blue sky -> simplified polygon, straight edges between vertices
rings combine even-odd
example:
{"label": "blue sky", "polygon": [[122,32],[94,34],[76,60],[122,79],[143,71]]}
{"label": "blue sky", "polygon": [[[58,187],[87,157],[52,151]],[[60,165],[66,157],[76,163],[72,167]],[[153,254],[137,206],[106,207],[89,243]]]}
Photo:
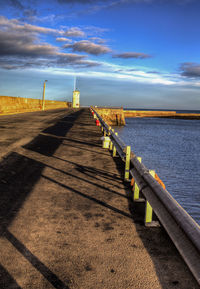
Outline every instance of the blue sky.
{"label": "blue sky", "polygon": [[41,98],[43,81],[47,79],[46,98],[58,100],[71,100],[73,87],[73,77],[77,75],[77,85],[81,93],[81,105],[107,105],[141,108],[184,109],[200,110],[200,0],[104,0],[100,1],[78,0],[52,0],[46,1],[32,0],[28,1],[18,0],[0,1],[0,95]]}

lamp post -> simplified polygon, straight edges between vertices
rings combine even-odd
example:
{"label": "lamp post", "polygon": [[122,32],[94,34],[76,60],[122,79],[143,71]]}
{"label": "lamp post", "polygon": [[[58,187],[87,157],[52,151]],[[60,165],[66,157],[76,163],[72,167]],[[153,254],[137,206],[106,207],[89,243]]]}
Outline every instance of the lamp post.
{"label": "lamp post", "polygon": [[45,80],[43,86],[43,92],[42,105],[42,110],[44,110],[45,104],[45,94],[46,82],[49,80]]}

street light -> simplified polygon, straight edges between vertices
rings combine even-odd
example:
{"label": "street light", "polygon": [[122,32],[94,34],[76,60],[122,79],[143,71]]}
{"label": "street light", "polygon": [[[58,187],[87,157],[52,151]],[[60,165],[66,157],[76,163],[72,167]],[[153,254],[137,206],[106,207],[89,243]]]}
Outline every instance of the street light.
{"label": "street light", "polygon": [[44,110],[45,104],[45,92],[46,82],[49,80],[45,80],[43,86],[43,92],[42,105],[42,110]]}

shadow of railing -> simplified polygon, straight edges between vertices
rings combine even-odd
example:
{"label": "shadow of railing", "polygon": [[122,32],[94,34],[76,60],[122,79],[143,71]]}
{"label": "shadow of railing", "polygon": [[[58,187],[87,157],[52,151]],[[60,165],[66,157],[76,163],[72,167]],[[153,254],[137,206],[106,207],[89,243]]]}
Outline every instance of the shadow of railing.
{"label": "shadow of railing", "polygon": [[[63,283],[60,279],[35,256],[12,234],[8,230],[9,227],[36,183],[42,175],[42,172],[45,167],[45,164],[29,158],[12,151],[0,164],[0,222],[0,236],[5,238],[31,263],[56,289],[68,289],[69,287]],[[53,137],[40,134],[31,141],[31,142],[24,146],[24,148],[41,153],[48,156],[52,156],[62,142],[64,140]],[[70,119],[74,121],[68,123],[66,118],[64,123],[58,120],[56,123],[43,131],[56,136],[66,136],[66,135],[73,125],[75,120],[79,117],[83,110],[80,110],[76,112],[72,112]],[[4,267],[0,265],[0,288],[5,289],[11,288],[22,289]]]}
{"label": "shadow of railing", "polygon": [[61,183],[49,177],[43,175],[42,177],[47,180],[56,184],[74,193],[80,196],[96,203],[99,205],[100,205],[107,208],[124,216],[132,219],[132,218],[131,214],[129,214],[117,208],[110,205],[103,201],[93,197],[87,194],[77,190],[71,187]]}
{"label": "shadow of railing", "polygon": [[[28,196],[36,183],[39,179],[45,166],[46,165],[42,163],[18,154],[14,152],[12,152],[1,162],[0,167],[0,192],[1,190],[0,199],[0,234],[9,226],[21,207],[25,200]],[[31,142],[24,146],[24,148],[38,152],[48,156],[52,156],[62,142],[62,139],[57,139],[53,137],[41,135],[36,136]],[[64,136],[66,135],[73,125],[73,122],[62,124],[58,121],[57,123],[50,127],[44,130],[43,132],[49,132],[52,134]],[[78,111],[73,113],[73,119],[75,120],[79,117],[83,110]]]}
{"label": "shadow of railing", "polygon": [[[40,272],[51,284],[54,288],[59,289],[69,289],[69,287],[60,280],[57,275],[56,275],[43,263],[33,254],[32,255],[31,251],[26,248],[23,243],[20,242],[12,233],[7,230],[5,230],[3,234],[4,237],[20,252],[23,256],[25,258],[29,261],[31,265]],[[3,282],[10,282],[11,285],[12,283],[12,286],[15,286],[15,282],[14,285],[13,284],[14,280],[13,282],[12,278],[9,273],[3,277],[7,279]],[[18,288],[20,289],[20,287],[9,287],[9,283],[7,283],[5,288]]]}
{"label": "shadow of railing", "polygon": [[3,289],[22,289],[17,283],[16,281],[4,267],[0,264],[0,288]]}
{"label": "shadow of railing", "polygon": [[[101,175],[101,173],[104,179],[105,177],[106,179],[106,174],[104,171],[103,175],[102,172],[102,171],[97,169],[86,166],[76,164],[75,172],[74,174],[52,166],[52,165],[47,164],[37,161],[38,164],[45,165],[45,167],[49,168],[53,170],[61,173],[65,175],[86,183],[90,184],[104,190],[109,192],[110,193],[120,196],[123,198],[128,198],[127,196],[116,191],[110,188],[100,184],[97,184],[96,180],[98,180],[103,183],[109,184],[110,186],[110,183],[104,180],[98,178],[97,176]],[[112,187],[115,188],[119,189],[120,188],[118,183],[114,184],[112,182]],[[88,177],[82,176],[82,177],[77,174],[77,172],[79,172],[87,176]],[[115,179],[115,176],[113,175],[113,179],[109,179],[111,180]],[[30,158],[26,158],[29,159],[31,162],[31,159]],[[91,179],[93,180],[89,180],[89,178]],[[72,165],[72,162],[68,162],[71,163]]]}

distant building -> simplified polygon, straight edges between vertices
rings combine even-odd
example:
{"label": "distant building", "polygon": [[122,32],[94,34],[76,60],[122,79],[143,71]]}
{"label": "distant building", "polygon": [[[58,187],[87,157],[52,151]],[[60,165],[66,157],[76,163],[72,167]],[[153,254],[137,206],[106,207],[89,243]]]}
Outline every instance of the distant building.
{"label": "distant building", "polygon": [[74,80],[74,88],[72,100],[72,107],[75,108],[79,108],[80,106],[80,91],[78,90],[76,84],[77,86],[77,79],[75,75]]}
{"label": "distant building", "polygon": [[77,89],[73,91],[73,92],[72,107],[75,108],[79,108],[80,106],[80,91],[78,91]]}

